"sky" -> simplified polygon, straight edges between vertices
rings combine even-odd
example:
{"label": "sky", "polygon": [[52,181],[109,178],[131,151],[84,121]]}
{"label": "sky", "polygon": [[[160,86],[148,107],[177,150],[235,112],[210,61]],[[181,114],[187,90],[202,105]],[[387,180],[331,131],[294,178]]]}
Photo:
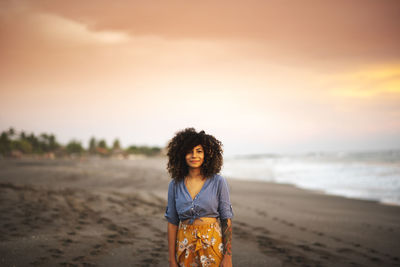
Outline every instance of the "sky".
{"label": "sky", "polygon": [[303,153],[315,151],[339,151],[400,149],[400,27],[400,2],[396,0],[353,0],[207,1],[120,1],[91,0],[83,1],[2,0],[0,6],[0,131],[13,127],[18,131],[54,133],[62,144],[76,138],[86,146],[90,137],[105,138],[109,144],[118,137],[122,146],[135,145],[165,146],[177,131],[190,127],[210,133],[223,143],[225,156],[235,155],[273,153]]}

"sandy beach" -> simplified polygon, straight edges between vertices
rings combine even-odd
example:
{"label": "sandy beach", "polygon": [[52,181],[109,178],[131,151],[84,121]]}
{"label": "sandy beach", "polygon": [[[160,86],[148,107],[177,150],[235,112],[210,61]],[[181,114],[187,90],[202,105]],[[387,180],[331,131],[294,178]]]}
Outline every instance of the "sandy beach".
{"label": "sandy beach", "polygon": [[[0,266],[167,266],[167,248],[166,221],[164,216],[169,178],[165,169],[166,158],[157,158],[130,160],[102,159],[90,159],[48,160],[26,159],[14,160],[0,159]],[[343,198],[300,189],[293,186],[269,183],[240,181],[227,177],[230,186],[232,206],[234,211],[233,226],[233,266],[400,266],[400,207],[380,204],[376,202]]]}

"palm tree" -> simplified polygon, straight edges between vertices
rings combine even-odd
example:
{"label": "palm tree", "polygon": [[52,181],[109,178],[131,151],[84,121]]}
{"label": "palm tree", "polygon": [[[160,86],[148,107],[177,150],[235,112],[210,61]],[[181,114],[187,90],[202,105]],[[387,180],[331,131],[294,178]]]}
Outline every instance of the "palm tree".
{"label": "palm tree", "polygon": [[90,141],[89,142],[89,152],[93,154],[94,153],[96,152],[96,148],[97,146],[95,137],[91,137]]}
{"label": "palm tree", "polygon": [[103,139],[99,141],[98,146],[98,147],[106,149],[108,149],[107,146],[106,141]]}
{"label": "palm tree", "polygon": [[120,148],[120,143],[118,139],[115,139],[113,143],[113,150],[121,149]]}
{"label": "palm tree", "polygon": [[8,136],[8,132],[2,132],[0,136],[0,154],[5,155],[9,154],[11,151],[11,141]]}

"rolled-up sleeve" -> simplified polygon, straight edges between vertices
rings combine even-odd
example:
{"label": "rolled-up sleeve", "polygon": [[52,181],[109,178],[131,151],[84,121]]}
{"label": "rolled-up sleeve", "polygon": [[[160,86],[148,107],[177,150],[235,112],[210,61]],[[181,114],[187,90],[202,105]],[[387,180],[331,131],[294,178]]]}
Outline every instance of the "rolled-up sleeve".
{"label": "rolled-up sleeve", "polygon": [[175,198],[174,181],[172,180],[169,185],[168,190],[168,201],[165,214],[164,216],[165,216],[168,222],[175,225],[179,225],[179,219],[178,214],[176,210],[175,202]]}
{"label": "rolled-up sleeve", "polygon": [[230,196],[228,184],[225,178],[221,176],[220,182],[219,185],[219,202],[218,211],[220,215],[220,219],[226,219],[231,218],[233,217],[233,213],[232,206],[230,200]]}

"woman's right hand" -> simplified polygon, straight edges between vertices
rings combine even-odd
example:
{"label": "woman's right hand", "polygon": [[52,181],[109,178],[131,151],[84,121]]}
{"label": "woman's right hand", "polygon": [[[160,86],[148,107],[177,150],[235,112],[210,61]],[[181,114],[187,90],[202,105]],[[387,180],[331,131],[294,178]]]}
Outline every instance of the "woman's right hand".
{"label": "woman's right hand", "polygon": [[169,264],[170,267],[179,267],[178,263],[177,262],[176,255],[175,251],[176,251],[175,245],[176,247],[176,240],[178,228],[178,226],[170,223],[169,221],[168,224],[167,228],[168,238],[168,250],[169,254],[168,258]]}

